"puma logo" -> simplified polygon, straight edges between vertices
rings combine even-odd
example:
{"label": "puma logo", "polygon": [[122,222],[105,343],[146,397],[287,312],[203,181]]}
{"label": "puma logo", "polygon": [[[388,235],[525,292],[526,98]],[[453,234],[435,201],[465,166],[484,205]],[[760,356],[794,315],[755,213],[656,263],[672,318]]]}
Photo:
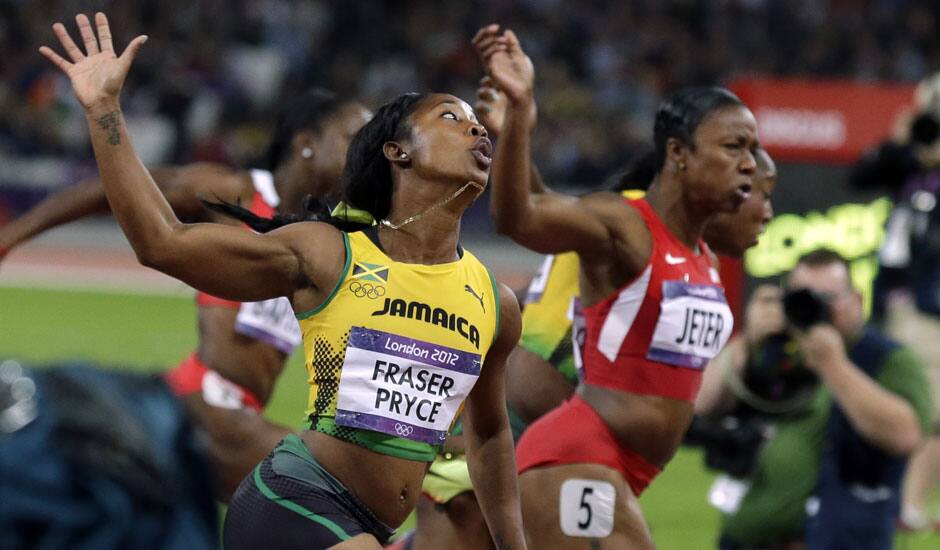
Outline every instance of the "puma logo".
{"label": "puma logo", "polygon": [[485,313],[485,307],[484,307],[482,295],[478,295],[470,286],[469,284],[465,284],[464,290],[471,294],[475,298],[478,300],[484,313]]}

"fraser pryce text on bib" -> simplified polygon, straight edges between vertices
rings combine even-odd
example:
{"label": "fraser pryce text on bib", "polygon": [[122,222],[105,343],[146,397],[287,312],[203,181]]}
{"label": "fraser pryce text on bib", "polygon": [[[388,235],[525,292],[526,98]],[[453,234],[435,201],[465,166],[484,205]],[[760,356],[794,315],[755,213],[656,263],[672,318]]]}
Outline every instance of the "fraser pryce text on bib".
{"label": "fraser pryce text on bib", "polygon": [[341,374],[335,421],[339,425],[370,430],[436,445],[443,444],[449,429],[462,403],[479,377],[481,366],[481,355],[390,333],[354,326],[349,334],[344,364]]}

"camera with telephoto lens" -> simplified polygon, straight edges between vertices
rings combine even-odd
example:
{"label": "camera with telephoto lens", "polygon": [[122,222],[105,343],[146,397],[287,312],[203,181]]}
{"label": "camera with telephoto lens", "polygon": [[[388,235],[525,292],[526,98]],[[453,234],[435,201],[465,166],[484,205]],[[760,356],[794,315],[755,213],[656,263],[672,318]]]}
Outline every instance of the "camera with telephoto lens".
{"label": "camera with telephoto lens", "polygon": [[710,469],[725,472],[736,478],[747,478],[753,471],[757,462],[757,453],[761,446],[768,438],[768,426],[760,418],[733,414],[728,414],[717,418],[700,416],[695,416],[683,441],[685,445],[701,447],[703,451],[705,466]]}
{"label": "camera with telephoto lens", "polygon": [[784,315],[791,326],[800,330],[806,330],[814,325],[822,323],[831,323],[832,319],[831,311],[826,300],[817,293],[809,289],[803,289],[787,291],[783,298]]}

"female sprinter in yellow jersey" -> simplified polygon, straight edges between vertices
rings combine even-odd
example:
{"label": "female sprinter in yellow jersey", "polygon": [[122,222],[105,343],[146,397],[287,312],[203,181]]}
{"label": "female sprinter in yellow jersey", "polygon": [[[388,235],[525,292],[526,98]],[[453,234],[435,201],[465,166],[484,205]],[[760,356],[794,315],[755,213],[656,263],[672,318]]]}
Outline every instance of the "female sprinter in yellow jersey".
{"label": "female sprinter in yellow jersey", "polygon": [[[301,342],[300,331],[287,298],[241,303],[196,292],[198,339],[197,348],[165,375],[171,389],[185,402],[189,411],[208,438],[209,453],[215,468],[218,497],[226,502],[245,476],[291,429],[268,421],[260,414],[268,402],[288,357]],[[268,152],[268,170],[239,171],[223,165],[204,163],[153,168],[149,171],[176,215],[187,222],[241,224],[231,217],[204,207],[201,197],[232,204],[246,201],[256,218],[251,223],[272,225],[271,217],[300,216],[305,195],[337,201],[343,192],[340,181],[348,143],[372,114],[358,102],[341,99],[326,90],[312,89],[288,101],[277,118]],[[96,178],[77,183],[55,193],[18,218],[0,228],[0,263],[7,251],[52,228],[93,215],[111,213],[101,182]]]}
{"label": "female sprinter in yellow jersey", "polygon": [[511,291],[496,284],[486,269],[458,244],[461,215],[487,181],[492,146],[470,107],[455,96],[407,94],[382,107],[351,142],[344,172],[347,199],[382,222],[375,230],[347,234],[326,223],[296,223],[262,235],[219,224],[181,224],[133,151],[117,99],[132,60],[147,37],[136,37],[121,56],[116,58],[106,17],[96,15],[97,34],[84,14],[76,17],[85,51],[77,47],[62,24],[53,27],[71,62],[44,46],[40,51],[70,77],[74,92],[85,110],[102,183],[114,213],[141,262],[224,299],[252,301],[287,295],[301,320],[309,373],[311,430],[287,438],[242,483],[231,502],[225,528],[225,548],[378,548],[414,507],[424,473],[462,407],[467,453],[478,498],[497,548],[525,548],[518,501],[511,435],[504,404],[503,368],[520,332],[519,308]]}

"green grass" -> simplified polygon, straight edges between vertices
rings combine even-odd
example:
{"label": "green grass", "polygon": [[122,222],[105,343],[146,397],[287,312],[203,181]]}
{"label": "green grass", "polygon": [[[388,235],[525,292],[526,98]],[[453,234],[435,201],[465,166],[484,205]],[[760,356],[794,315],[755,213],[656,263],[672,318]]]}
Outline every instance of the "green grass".
{"label": "green grass", "polygon": [[[160,370],[172,367],[195,346],[195,308],[191,298],[179,298],[44,290],[0,288],[0,357],[13,357],[38,362],[66,359],[90,360],[118,367],[145,370]],[[720,514],[707,504],[706,495],[713,476],[702,467],[699,453],[683,449],[640,500],[659,550],[682,550],[714,547]],[[307,392],[301,356],[297,354],[292,357],[279,382],[267,414],[272,419],[291,426],[300,426]],[[924,550],[940,547],[940,536],[914,535],[899,538],[895,547],[904,550]]]}

